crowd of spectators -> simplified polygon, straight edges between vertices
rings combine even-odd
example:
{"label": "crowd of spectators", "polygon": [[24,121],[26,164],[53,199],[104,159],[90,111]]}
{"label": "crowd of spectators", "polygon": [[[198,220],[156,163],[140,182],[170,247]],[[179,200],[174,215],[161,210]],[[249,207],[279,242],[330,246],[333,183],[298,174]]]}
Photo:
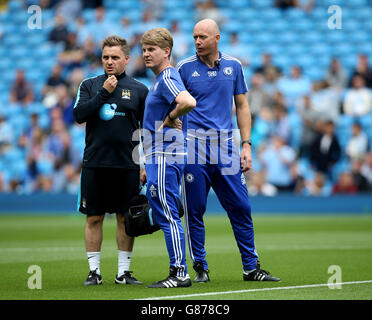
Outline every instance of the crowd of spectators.
{"label": "crowd of spectators", "polygon": [[[261,65],[252,67],[249,53],[239,57],[244,68],[252,71],[252,76],[246,79],[249,88],[248,97],[252,115],[253,168],[247,175],[248,188],[251,195],[262,194],[271,196],[283,191],[305,195],[324,196],[336,193],[372,192],[372,155],[371,144],[364,118],[372,115],[372,72],[367,56],[360,54],[355,64],[355,70],[348,76],[338,58],[334,58],[325,72],[324,79],[313,82],[305,76],[301,66],[293,65],[288,74],[273,63],[271,55],[263,52]],[[55,9],[54,25],[47,37],[50,43],[64,46],[41,91],[40,101],[47,111],[47,120],[38,112],[29,111],[29,123],[18,136],[13,133],[14,128],[7,121],[7,115],[0,112],[0,156],[3,160],[0,166],[0,192],[12,192],[27,193],[40,191],[78,193],[81,164],[84,143],[85,126],[74,123],[73,108],[80,83],[85,78],[97,75],[102,72],[100,58],[100,44],[103,38],[112,33],[125,35],[131,46],[131,61],[127,68],[127,73],[149,85],[152,77],[144,65],[141,55],[140,36],[145,30],[158,26],[164,26],[161,21],[163,14],[162,0],[142,0],[144,7],[140,27],[134,27],[129,18],[123,16],[119,24],[111,24],[101,1],[70,1],[46,0],[40,2],[43,7]],[[19,105],[25,110],[36,101],[32,84],[25,79],[23,71],[18,69],[9,97],[10,103]],[[192,51],[192,40],[180,30],[178,21],[171,21],[169,27],[174,37],[173,64]],[[195,18],[211,17],[223,24],[224,18],[213,0],[195,2]],[[227,54],[234,55],[234,51],[239,45],[238,34],[232,32]],[[289,5],[299,6],[307,1],[276,1],[284,9]],[[94,17],[88,23],[81,13],[87,8],[94,9]],[[304,10],[311,10],[314,1],[310,1]],[[21,155],[23,162],[15,161]],[[12,175],[8,170],[12,165]]]}
{"label": "crowd of spectators", "polygon": [[280,68],[272,64],[270,55],[264,53],[261,66],[257,68],[252,76],[248,96],[253,118],[252,135],[255,156],[253,170],[248,174],[250,183],[248,187],[252,194],[274,195],[283,190],[305,195],[327,195],[341,193],[372,192],[371,169],[371,137],[366,132],[372,129],[372,87],[369,81],[372,71],[365,54],[360,54],[349,80],[337,57],[333,59],[323,79],[313,82],[303,76],[301,67],[293,65],[289,76],[282,75]]}

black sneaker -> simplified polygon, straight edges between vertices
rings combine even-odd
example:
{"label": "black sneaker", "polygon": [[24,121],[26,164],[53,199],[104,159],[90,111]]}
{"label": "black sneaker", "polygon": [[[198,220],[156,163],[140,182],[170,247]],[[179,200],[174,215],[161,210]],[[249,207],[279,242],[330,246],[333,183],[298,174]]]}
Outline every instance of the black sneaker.
{"label": "black sneaker", "polygon": [[195,283],[204,282],[208,282],[210,281],[209,276],[209,271],[208,269],[204,269],[203,263],[200,261],[196,261],[193,266],[193,268],[197,274],[195,279],[194,280]]}
{"label": "black sneaker", "polygon": [[258,265],[257,269],[249,273],[245,271],[243,271],[243,280],[246,281],[280,281],[280,278],[274,277],[270,275],[270,273],[260,268],[260,264],[258,262],[257,267]]}
{"label": "black sneaker", "polygon": [[98,275],[95,269],[94,271],[90,271],[87,279],[85,280],[84,285],[85,286],[94,285],[98,285],[102,284],[102,277],[99,273]]}
{"label": "black sneaker", "polygon": [[133,284],[140,285],[143,283],[139,281],[131,275],[132,271],[125,271],[119,278],[117,274],[115,280],[116,285],[117,284]]}
{"label": "black sneaker", "polygon": [[171,267],[169,276],[166,279],[159,281],[147,286],[149,288],[167,288],[186,287],[190,287],[192,284],[190,278],[188,274],[184,277],[180,277],[176,276],[177,272],[177,268]]}

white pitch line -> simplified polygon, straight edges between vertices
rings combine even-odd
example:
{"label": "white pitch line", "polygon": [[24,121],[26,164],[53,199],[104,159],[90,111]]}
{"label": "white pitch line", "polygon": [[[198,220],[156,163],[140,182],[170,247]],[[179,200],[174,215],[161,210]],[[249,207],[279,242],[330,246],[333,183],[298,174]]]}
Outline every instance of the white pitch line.
{"label": "white pitch line", "polygon": [[345,282],[325,284],[319,284],[305,285],[295,286],[277,287],[267,288],[255,289],[251,289],[231,291],[211,292],[191,294],[181,295],[168,296],[144,298],[140,299],[134,299],[137,300],[160,300],[167,299],[184,298],[188,298],[205,296],[209,296],[225,294],[247,293],[252,292],[268,291],[281,290],[287,290],[296,289],[309,288],[329,286],[358,284],[372,283],[372,280],[368,280],[364,281],[357,281]]}

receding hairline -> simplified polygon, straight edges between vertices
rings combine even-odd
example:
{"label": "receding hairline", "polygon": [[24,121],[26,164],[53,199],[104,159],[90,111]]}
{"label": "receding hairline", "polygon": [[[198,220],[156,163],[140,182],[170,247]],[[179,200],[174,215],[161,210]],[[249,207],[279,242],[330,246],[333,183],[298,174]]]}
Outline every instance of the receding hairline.
{"label": "receding hairline", "polygon": [[204,19],[196,23],[194,27],[194,31],[199,28],[201,28],[207,30],[208,33],[214,35],[219,35],[220,33],[219,27],[218,27],[217,23],[213,19],[207,18],[208,19]]}

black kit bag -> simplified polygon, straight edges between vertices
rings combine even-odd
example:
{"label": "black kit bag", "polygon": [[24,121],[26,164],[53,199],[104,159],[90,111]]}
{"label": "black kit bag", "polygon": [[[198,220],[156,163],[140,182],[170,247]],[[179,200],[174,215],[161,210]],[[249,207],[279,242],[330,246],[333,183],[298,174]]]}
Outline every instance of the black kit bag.
{"label": "black kit bag", "polygon": [[150,234],[159,230],[160,228],[153,217],[151,208],[147,199],[145,195],[140,194],[136,196],[131,199],[130,207],[125,216],[125,229],[128,236],[135,237],[143,235]]}
{"label": "black kit bag", "polygon": [[[125,215],[125,229],[128,236],[135,237],[153,233],[159,230],[160,228],[153,216],[152,211],[146,196],[142,194],[139,194],[131,199],[130,205],[129,209]],[[184,215],[184,211],[180,199],[179,201],[179,214],[180,218]]]}

